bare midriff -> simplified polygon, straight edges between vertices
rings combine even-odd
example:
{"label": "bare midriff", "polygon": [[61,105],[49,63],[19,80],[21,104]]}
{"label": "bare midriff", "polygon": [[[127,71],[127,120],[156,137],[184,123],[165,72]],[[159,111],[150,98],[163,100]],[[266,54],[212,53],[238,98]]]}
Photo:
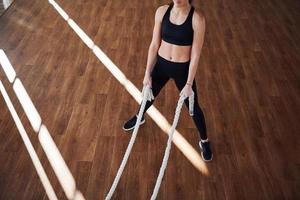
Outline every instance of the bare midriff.
{"label": "bare midriff", "polygon": [[163,40],[161,40],[161,44],[158,51],[159,56],[160,56],[166,59],[167,60],[174,62],[186,62],[190,60],[191,48],[191,46],[186,46],[176,45],[166,42]]}

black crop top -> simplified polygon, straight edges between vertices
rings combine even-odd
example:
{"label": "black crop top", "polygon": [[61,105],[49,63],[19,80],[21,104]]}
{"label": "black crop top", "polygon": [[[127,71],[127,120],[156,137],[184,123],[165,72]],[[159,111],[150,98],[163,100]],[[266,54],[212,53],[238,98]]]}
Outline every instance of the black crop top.
{"label": "black crop top", "polygon": [[177,45],[185,46],[192,45],[193,39],[193,33],[192,20],[194,9],[194,7],[192,6],[188,15],[186,19],[183,23],[179,25],[173,24],[170,20],[170,12],[173,6],[173,2],[168,8],[164,16],[162,21],[161,32],[161,36],[163,40],[169,43]]}

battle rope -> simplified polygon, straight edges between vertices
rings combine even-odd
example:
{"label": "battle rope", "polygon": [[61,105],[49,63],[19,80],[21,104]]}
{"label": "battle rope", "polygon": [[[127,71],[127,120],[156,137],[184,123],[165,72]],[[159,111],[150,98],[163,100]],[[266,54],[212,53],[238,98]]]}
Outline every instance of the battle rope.
{"label": "battle rope", "polygon": [[[151,200],[155,200],[157,196],[162,180],[163,176],[164,176],[164,172],[166,168],[170,153],[172,141],[176,126],[177,126],[180,114],[184,101],[187,98],[183,95],[181,95],[178,101],[172,126],[170,130],[169,136],[166,149],[165,148],[165,152],[163,160],[159,173],[155,186],[153,193],[151,197]],[[189,95],[189,113],[192,117],[193,114],[194,102],[194,91],[190,97]]]}
{"label": "battle rope", "polygon": [[120,179],[126,164],[130,154],[137,135],[140,124],[145,107],[148,100],[150,101],[154,99],[154,97],[152,91],[150,87],[146,86],[147,87],[143,87],[143,91],[142,92],[143,98],[142,102],[138,115],[134,130],[127,148],[121,164],[118,170],[117,174],[111,187],[109,192],[106,197],[105,200],[110,200],[115,190]]}

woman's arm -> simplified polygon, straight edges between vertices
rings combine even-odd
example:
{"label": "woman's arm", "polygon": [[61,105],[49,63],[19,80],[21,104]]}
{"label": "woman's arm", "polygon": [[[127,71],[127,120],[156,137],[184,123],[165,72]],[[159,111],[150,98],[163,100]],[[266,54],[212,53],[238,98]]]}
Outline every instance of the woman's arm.
{"label": "woman's arm", "polygon": [[189,69],[189,73],[186,85],[192,86],[193,81],[196,73],[200,58],[201,50],[203,45],[205,32],[205,20],[204,16],[199,13],[200,12],[195,12],[193,18],[194,18],[192,24],[193,22],[194,35],[192,47],[191,52],[191,59]]}
{"label": "woman's arm", "polygon": [[161,26],[163,15],[166,10],[167,6],[161,6],[156,10],[155,17],[155,21],[152,38],[151,44],[150,44],[148,52],[147,64],[145,74],[150,76],[151,73],[157,58],[157,53],[161,43]]}

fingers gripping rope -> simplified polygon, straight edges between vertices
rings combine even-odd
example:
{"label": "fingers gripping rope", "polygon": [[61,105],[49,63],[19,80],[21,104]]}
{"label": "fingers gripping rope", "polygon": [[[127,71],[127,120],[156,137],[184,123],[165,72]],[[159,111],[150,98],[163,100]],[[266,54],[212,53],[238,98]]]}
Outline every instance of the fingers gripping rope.
{"label": "fingers gripping rope", "polygon": [[[162,180],[163,176],[164,176],[164,172],[166,168],[170,153],[172,141],[176,126],[177,126],[180,114],[184,101],[187,98],[183,95],[181,95],[178,101],[172,126],[170,130],[169,136],[166,149],[165,148],[165,152],[163,160],[159,173],[155,186],[153,193],[151,197],[151,200],[155,200],[157,196]],[[193,115],[194,95],[194,93],[193,92],[191,96],[189,96],[189,112],[191,116]]]}
{"label": "fingers gripping rope", "polygon": [[145,107],[148,100],[150,101],[154,99],[154,97],[152,91],[150,87],[147,86],[143,88],[142,92],[143,98],[140,110],[139,111],[136,124],[131,138],[127,148],[121,164],[118,170],[117,174],[111,187],[109,192],[106,197],[105,200],[110,200],[115,190],[120,179],[126,164],[130,154],[137,135],[140,124]]}

